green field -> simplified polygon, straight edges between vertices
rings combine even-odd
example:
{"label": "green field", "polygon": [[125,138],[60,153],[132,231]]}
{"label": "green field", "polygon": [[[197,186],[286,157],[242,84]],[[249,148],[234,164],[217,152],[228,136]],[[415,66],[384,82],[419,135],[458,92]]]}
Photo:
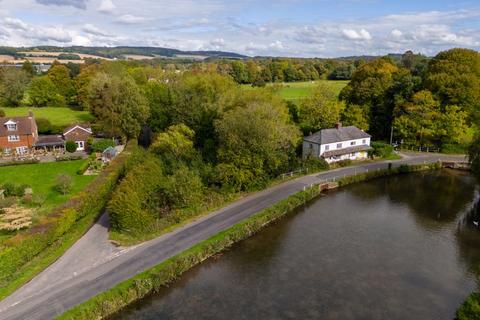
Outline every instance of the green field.
{"label": "green field", "polygon": [[[294,101],[309,97],[318,84],[322,83],[330,87],[338,94],[347,85],[349,81],[325,80],[316,80],[318,81],[302,82],[283,83],[273,84],[268,84],[267,86],[279,87],[279,95],[286,100]],[[242,87],[248,90],[254,89],[249,85],[242,85]]]}
{"label": "green field", "polygon": [[89,122],[93,120],[93,116],[87,111],[76,111],[69,108],[54,107],[36,108],[20,107],[15,108],[2,108],[5,112],[7,116],[27,116],[29,111],[32,111],[37,119],[40,118],[45,118],[49,120],[51,124],[57,127],[66,127],[72,124],[79,123],[84,123]]}
{"label": "green field", "polygon": [[[20,165],[12,166],[0,167],[0,184],[8,182],[19,184],[26,184],[32,187],[34,194],[39,194],[45,197],[45,202],[42,209],[48,209],[60,204],[68,199],[74,194],[82,190],[89,182],[93,180],[95,176],[89,176],[77,175],[76,172],[86,160],[77,160],[75,161],[67,161],[47,163],[31,164]],[[70,194],[64,195],[55,190],[56,176],[61,173],[66,173],[72,177],[72,190]]]}

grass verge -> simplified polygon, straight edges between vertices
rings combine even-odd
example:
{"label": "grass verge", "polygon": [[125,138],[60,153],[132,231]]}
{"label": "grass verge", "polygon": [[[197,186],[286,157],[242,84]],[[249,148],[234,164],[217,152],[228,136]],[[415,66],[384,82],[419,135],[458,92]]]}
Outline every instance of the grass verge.
{"label": "grass verge", "polygon": [[[164,286],[174,281],[187,271],[212,256],[229,248],[234,244],[251,236],[270,224],[286,216],[295,209],[318,196],[321,192],[320,187],[315,187],[297,193],[277,203],[271,207],[263,210],[247,219],[190,248],[185,251],[134,277],[119,284],[81,304],[76,306],[57,318],[61,320],[84,319],[103,319],[116,313],[130,304],[158,291]],[[403,173],[434,169],[440,168],[438,164],[431,165],[401,166],[395,169],[378,171],[347,177],[339,181],[339,185],[346,185],[379,177]]]}

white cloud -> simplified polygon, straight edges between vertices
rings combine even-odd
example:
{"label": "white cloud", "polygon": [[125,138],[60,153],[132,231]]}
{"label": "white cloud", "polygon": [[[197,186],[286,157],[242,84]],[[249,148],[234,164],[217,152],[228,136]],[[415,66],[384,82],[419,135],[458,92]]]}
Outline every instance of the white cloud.
{"label": "white cloud", "polygon": [[111,35],[92,24],[85,24],[82,29],[82,31],[88,34],[96,36],[106,37],[110,37]]}
{"label": "white cloud", "polygon": [[396,38],[398,38],[402,36],[403,34],[400,30],[396,29],[395,29],[391,31],[391,35]]}
{"label": "white cloud", "polygon": [[113,13],[116,7],[112,1],[113,0],[102,0],[99,7],[96,10],[102,13]]}
{"label": "white cloud", "polygon": [[17,30],[27,31],[28,29],[28,25],[24,22],[22,20],[14,18],[6,17],[3,22],[6,27]]}
{"label": "white cloud", "polygon": [[347,39],[354,40],[371,40],[372,38],[370,34],[367,30],[363,29],[361,29],[358,31],[357,31],[353,29],[344,29],[343,28],[342,33]]}
{"label": "white cloud", "polygon": [[126,14],[121,16],[116,19],[116,22],[123,24],[127,24],[131,25],[136,24],[142,24],[152,19],[141,16],[137,16],[129,14]]}

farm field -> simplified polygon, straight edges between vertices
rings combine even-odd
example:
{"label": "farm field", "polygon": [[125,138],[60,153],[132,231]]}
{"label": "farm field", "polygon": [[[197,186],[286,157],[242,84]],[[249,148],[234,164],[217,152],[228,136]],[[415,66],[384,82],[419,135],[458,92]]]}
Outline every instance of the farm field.
{"label": "farm field", "polygon": [[[77,171],[86,160],[76,160],[74,161],[67,161],[47,163],[32,164],[28,164],[12,166],[0,167],[0,183],[11,182],[17,184],[26,184],[31,186],[34,194],[44,195],[45,201],[42,210],[51,208],[62,203],[70,198],[74,194],[80,191],[91,181],[96,177],[92,176],[77,175]],[[72,189],[70,193],[66,195],[61,194],[55,190],[56,176],[62,173],[69,174],[72,178]]]}
{"label": "farm field", "polygon": [[72,124],[79,123],[85,123],[89,122],[93,120],[93,116],[87,111],[78,111],[67,108],[51,107],[39,108],[18,107],[14,108],[2,108],[5,112],[7,117],[10,116],[24,116],[28,115],[28,111],[33,111],[35,118],[44,118],[49,120],[54,126],[61,127],[66,127]]}
{"label": "farm field", "polygon": [[[319,83],[322,83],[334,89],[337,94],[347,85],[349,81],[343,80],[316,80],[318,81],[298,82],[285,83],[271,84],[266,85],[271,86],[280,87],[278,92],[281,97],[286,100],[292,101],[296,101],[310,96],[312,92]],[[243,88],[247,89],[254,89],[249,85],[242,85]]]}

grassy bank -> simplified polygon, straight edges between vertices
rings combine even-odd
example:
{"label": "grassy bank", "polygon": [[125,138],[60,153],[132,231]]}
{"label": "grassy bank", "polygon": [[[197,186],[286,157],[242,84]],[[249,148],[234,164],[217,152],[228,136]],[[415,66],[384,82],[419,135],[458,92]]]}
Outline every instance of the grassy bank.
{"label": "grassy bank", "polygon": [[27,231],[19,234],[3,242],[0,248],[0,298],[4,298],[43,270],[57,259],[85,233],[102,211],[114,187],[123,174],[132,154],[136,149],[136,145],[132,143],[127,146],[124,152],[112,161],[109,166],[84,189],[61,206],[55,208],[49,213],[41,218],[40,222]]}
{"label": "grassy bank", "polygon": [[[297,193],[260,212],[224,231],[208,239],[148,270],[130,279],[125,281],[66,312],[56,319],[101,319],[112,315],[132,303],[160,290],[160,288],[174,281],[186,271],[212,256],[227,249],[237,242],[252,236],[266,226],[283,217],[320,194],[320,189],[317,185],[309,189]],[[434,169],[440,168],[438,164],[430,165],[404,166],[389,170],[376,171],[345,178],[338,182],[342,186],[379,177],[402,173]]]}
{"label": "grassy bank", "polygon": [[61,127],[66,127],[72,124],[79,123],[86,123],[92,121],[93,117],[88,111],[77,111],[69,108],[61,107],[48,107],[40,108],[18,107],[13,108],[9,107],[5,107],[3,108],[7,117],[20,116],[24,116],[28,115],[28,111],[33,111],[35,118],[43,118],[48,120],[56,126]]}

